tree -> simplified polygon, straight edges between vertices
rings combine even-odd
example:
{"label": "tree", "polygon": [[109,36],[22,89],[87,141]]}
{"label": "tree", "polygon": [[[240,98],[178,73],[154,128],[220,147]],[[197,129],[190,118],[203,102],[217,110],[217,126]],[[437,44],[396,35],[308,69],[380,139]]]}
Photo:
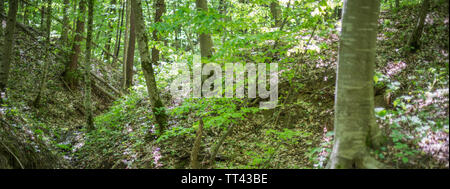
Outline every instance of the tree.
{"label": "tree", "polygon": [[[4,0],[0,0],[0,14],[3,15],[4,13]],[[3,27],[4,26],[0,25],[0,36],[3,35]],[[2,21],[4,20],[0,19],[0,23],[4,22]]]}
{"label": "tree", "polygon": [[[50,63],[50,59],[48,55],[47,54],[44,64],[43,73],[40,84],[39,90],[37,95],[33,102],[33,106],[37,107],[39,106],[42,94],[46,87],[47,76],[48,74]],[[46,38],[46,48],[49,53],[50,49],[50,45],[51,41],[50,36],[51,32],[52,12],[52,0],[47,0],[47,4],[46,9],[47,9],[46,26],[46,32],[45,30]]]}
{"label": "tree", "polygon": [[427,14],[430,4],[429,0],[423,0],[422,5],[419,16],[418,22],[409,40],[408,45],[410,47],[410,51],[413,52],[414,52],[420,48],[420,39],[422,35],[424,26],[424,24]]}
{"label": "tree", "polygon": [[[201,34],[200,32],[199,39],[200,43],[201,55],[202,58],[210,58],[212,55],[213,50],[212,52],[213,43],[211,37],[212,36],[208,33],[202,32]],[[196,0],[196,6],[198,11],[202,11],[206,12],[208,11],[207,0]]]}
{"label": "tree", "polygon": [[2,60],[0,64],[0,102],[2,101],[1,99],[3,95],[6,91],[6,88],[8,80],[11,63],[13,60],[13,56],[14,38],[16,19],[18,7],[18,1],[9,1],[9,7],[7,21],[6,31],[4,41],[5,44],[3,48],[3,56]]}
{"label": "tree", "polygon": [[378,0],[367,0],[363,1],[355,0],[345,0],[342,22],[342,31],[340,40],[338,68],[337,73],[335,105],[335,118],[334,122],[335,134],[334,147],[330,159],[328,168],[375,168],[381,166],[376,160],[370,157],[368,152],[369,148],[381,145],[381,135],[380,130],[375,122],[374,107],[374,90],[373,81],[375,58],[377,27],[380,4]]}
{"label": "tree", "polygon": [[4,14],[4,0],[0,0],[0,14]]}
{"label": "tree", "polygon": [[[164,0],[156,0],[155,3],[155,9],[156,9],[154,18],[154,22],[157,23],[161,23],[162,19],[161,18],[164,13],[165,13],[166,9]],[[154,65],[158,65],[159,63],[159,56],[160,52],[156,46],[155,45],[152,49],[152,62]],[[158,32],[160,32],[156,29],[154,29],[152,35],[153,35],[153,39],[155,42],[160,41]]]}
{"label": "tree", "polygon": [[145,23],[142,11],[142,5],[141,0],[132,0],[132,8],[135,14],[134,13],[136,24],[136,33],[138,44],[138,48],[140,53],[141,59],[141,67],[142,67],[147,86],[147,90],[150,98],[151,107],[157,124],[159,128],[159,134],[162,134],[167,124],[167,115],[165,111],[165,108],[159,95],[158,89],[156,83],[153,66],[150,57],[149,49],[148,44],[148,39],[147,35],[145,31]]}
{"label": "tree", "polygon": [[79,11],[77,16],[76,27],[75,35],[71,53],[71,57],[66,65],[65,70],[63,74],[64,79],[68,82],[71,87],[76,84],[76,73],[78,65],[78,60],[81,50],[80,46],[83,38],[85,17],[85,8],[86,0],[80,0],[79,7]]}
{"label": "tree", "polygon": [[93,24],[94,6],[94,0],[88,0],[88,22],[87,26],[86,47],[86,51],[84,72],[85,82],[85,100],[84,100],[86,112],[86,118],[87,130],[90,131],[94,130],[93,116],[91,98],[91,82],[90,78],[91,66],[91,48]]}
{"label": "tree", "polygon": [[121,11],[119,11],[119,15],[120,19],[118,20],[119,24],[118,25],[116,37],[116,41],[114,53],[113,62],[112,64],[115,65],[118,56],[120,51],[120,45],[122,32],[123,18],[124,20],[125,4],[127,3],[123,2]]}
{"label": "tree", "polygon": [[69,0],[64,0],[63,3],[63,17],[62,24],[61,35],[61,39],[64,44],[67,44],[68,42],[68,21],[69,23],[68,17],[68,13],[70,4]]}
{"label": "tree", "polygon": [[136,36],[135,27],[135,23],[134,12],[132,8],[131,10],[131,2],[129,6],[130,11],[129,14],[130,14],[129,19],[129,35],[126,46],[126,54],[124,57],[124,68],[123,73],[124,71],[124,77],[123,88],[125,91],[132,86],[133,74],[134,57],[135,49],[135,40]]}
{"label": "tree", "polygon": [[281,11],[280,6],[278,2],[278,0],[273,0],[270,4],[270,9],[275,25],[274,23],[274,27],[280,27],[282,24],[281,15]]}

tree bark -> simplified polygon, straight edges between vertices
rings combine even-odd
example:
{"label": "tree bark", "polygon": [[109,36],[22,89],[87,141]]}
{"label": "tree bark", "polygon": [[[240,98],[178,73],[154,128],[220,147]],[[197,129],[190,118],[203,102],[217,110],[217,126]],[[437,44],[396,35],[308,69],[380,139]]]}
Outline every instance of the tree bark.
{"label": "tree bark", "polygon": [[61,39],[64,45],[68,43],[68,13],[70,4],[69,0],[64,0],[63,3],[63,15],[62,26],[61,35]]}
{"label": "tree bark", "polygon": [[136,38],[135,23],[134,12],[132,8],[131,10],[131,4],[130,2],[130,7],[129,28],[129,34],[127,47],[126,62],[124,62],[125,67],[124,72],[124,80],[123,87],[126,91],[132,86],[133,76],[133,69],[134,61],[135,47],[136,41],[135,43]]}
{"label": "tree bark", "polygon": [[69,61],[66,65],[65,72],[64,70],[63,76],[66,81],[69,85],[71,87],[73,87],[76,83],[77,74],[76,73],[78,65],[78,60],[81,50],[80,46],[83,39],[84,27],[85,23],[85,8],[86,0],[80,0],[79,7],[79,12],[77,18],[75,35],[71,54],[71,57]]}
{"label": "tree bark", "polygon": [[380,165],[375,159],[370,157],[368,152],[370,147],[378,147],[381,143],[381,133],[379,128],[375,121],[374,108],[374,93],[373,80],[376,46],[377,27],[380,4],[378,0],[345,0],[342,22],[342,28],[339,52],[339,57],[336,86],[335,109],[335,118],[334,122],[335,134],[334,145],[328,168],[378,168]]}
{"label": "tree bark", "polygon": [[117,59],[113,59],[112,65],[114,66],[117,60],[120,50],[120,46],[122,31],[121,27],[122,28],[124,16],[125,8],[125,2],[124,1],[122,5],[122,9],[119,13],[119,15],[120,17],[118,26],[117,31],[116,41],[114,55],[116,58]]}
{"label": "tree bark", "polygon": [[[108,22],[108,24],[110,31],[106,34],[107,36],[107,41],[104,48],[107,52],[103,54],[105,54],[105,56],[106,62],[109,63],[110,57],[111,43],[113,36],[114,29],[112,23],[113,22]],[[114,6],[115,7],[111,9],[113,15],[115,14],[116,10],[115,5],[116,7],[116,0],[112,0],[110,4]]]}
{"label": "tree bark", "polygon": [[420,39],[422,35],[425,21],[430,5],[430,1],[428,0],[423,0],[417,25],[416,26],[414,30],[408,43],[411,52],[414,52],[420,48]]}
{"label": "tree bark", "polygon": [[87,28],[86,47],[85,66],[84,70],[85,84],[85,102],[86,120],[87,130],[88,132],[94,130],[93,114],[91,98],[91,80],[90,76],[91,72],[91,46],[93,25],[94,5],[94,0],[88,0],[88,19]]}
{"label": "tree bark", "polygon": [[275,0],[270,3],[270,9],[274,22],[274,27],[280,27],[282,23],[281,18],[281,11],[280,6],[278,0]]}
{"label": "tree bark", "polygon": [[126,71],[127,63],[126,65],[127,59],[128,44],[129,34],[128,36],[129,29],[130,15],[131,11],[130,9],[131,4],[130,0],[126,0],[125,11],[125,21],[124,42],[123,59],[122,72],[123,70],[123,79],[122,81],[123,89],[125,89],[124,86],[126,75]]}
{"label": "tree bark", "polygon": [[[40,104],[41,97],[44,90],[45,90],[46,86],[47,77],[51,61],[49,56],[50,54],[51,53],[45,55],[45,60],[43,68],[43,74],[41,79],[40,84],[39,90],[37,95],[33,102],[33,107],[38,107]],[[49,52],[50,52],[51,40],[50,36],[51,32],[52,11],[52,0],[47,0],[47,6],[46,29],[46,33],[45,31],[46,36],[46,40],[47,40],[45,45],[48,53]]]}
{"label": "tree bark", "polygon": [[[210,33],[209,32],[207,33],[200,33],[199,38],[200,43],[201,57],[204,58],[210,58],[212,55],[212,50],[213,44]],[[208,11],[207,2],[207,0],[196,0],[196,4],[197,10],[202,11]]]}
{"label": "tree bark", "polygon": [[13,56],[14,38],[16,19],[18,7],[18,1],[10,1],[9,6],[9,8],[7,20],[6,31],[4,41],[3,53],[2,60],[0,66],[0,102],[2,101],[1,99],[3,95],[2,93],[5,92],[8,80],[10,69],[11,62],[13,61]]}
{"label": "tree bark", "polygon": [[160,135],[162,134],[167,124],[167,115],[165,111],[165,108],[160,98],[156,83],[153,66],[150,58],[150,54],[148,44],[148,39],[147,35],[145,31],[145,23],[142,11],[142,5],[141,0],[132,0],[132,8],[135,14],[136,28],[136,32],[138,44],[138,48],[140,53],[141,59],[141,64],[146,82],[151,105],[152,107],[152,111],[155,117],[156,122],[159,128],[158,130]]}

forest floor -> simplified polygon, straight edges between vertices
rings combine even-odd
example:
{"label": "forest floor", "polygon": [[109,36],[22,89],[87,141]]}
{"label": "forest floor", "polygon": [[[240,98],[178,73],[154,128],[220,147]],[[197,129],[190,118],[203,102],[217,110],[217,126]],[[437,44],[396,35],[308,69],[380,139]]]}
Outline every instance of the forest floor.
{"label": "forest floor", "polygon": [[[9,133],[5,146],[9,146],[10,152],[0,151],[0,154],[14,154],[14,158],[5,158],[1,166],[15,168],[25,167],[48,168],[187,168],[194,138],[193,126],[198,125],[198,117],[196,106],[203,101],[174,102],[168,96],[164,97],[171,116],[168,139],[146,142],[143,137],[153,126],[148,99],[144,95],[144,86],[134,86],[135,91],[115,101],[111,100],[97,91],[93,94],[97,131],[87,134],[84,129],[84,122],[82,86],[75,90],[68,89],[60,77],[65,65],[56,54],[60,53],[56,47],[49,53],[43,47],[43,39],[37,34],[30,35],[19,28],[16,37],[15,60],[11,72],[7,105],[0,108],[0,119],[5,126],[2,133]],[[377,120],[388,140],[385,147],[373,152],[378,159],[391,167],[400,168],[449,168],[449,155],[448,100],[449,26],[448,7],[434,6],[426,19],[421,49],[415,53],[408,53],[405,44],[417,20],[417,7],[405,7],[397,12],[382,12],[379,19],[380,27],[378,38],[377,55],[376,94]],[[305,57],[300,76],[295,76],[292,83],[285,77],[280,78],[279,93],[284,102],[276,109],[244,114],[244,119],[232,124],[234,129],[222,146],[216,159],[216,168],[324,168],[332,145],[333,135],[333,114],[335,73],[339,40],[337,28],[321,30],[330,34],[326,37],[314,37],[315,42],[327,44],[328,48],[320,51],[320,58]],[[214,144],[225,133],[224,129],[212,128],[205,133],[199,156],[205,161]],[[51,61],[47,87],[39,107],[33,107],[32,103],[37,93],[45,61]],[[101,75],[114,86],[120,87],[113,79],[121,76],[108,69],[101,71],[97,69],[96,74]],[[236,109],[252,107],[254,103],[235,102]],[[221,116],[213,107],[208,106],[209,116]],[[296,94],[286,97],[286,92],[291,90]],[[161,94],[168,93],[169,88],[164,88]],[[218,100],[214,105],[224,105]]]}

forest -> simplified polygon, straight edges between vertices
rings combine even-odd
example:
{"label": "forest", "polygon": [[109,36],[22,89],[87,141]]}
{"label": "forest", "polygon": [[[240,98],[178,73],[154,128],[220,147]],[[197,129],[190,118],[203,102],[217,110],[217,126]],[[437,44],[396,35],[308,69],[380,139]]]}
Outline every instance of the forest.
{"label": "forest", "polygon": [[0,169],[449,169],[449,0],[80,0],[0,0]]}

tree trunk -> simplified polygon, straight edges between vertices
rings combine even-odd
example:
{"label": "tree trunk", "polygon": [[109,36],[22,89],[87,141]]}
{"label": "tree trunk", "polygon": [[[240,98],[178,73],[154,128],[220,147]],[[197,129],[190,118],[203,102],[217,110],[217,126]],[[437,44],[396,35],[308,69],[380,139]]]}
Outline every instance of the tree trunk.
{"label": "tree trunk", "polygon": [[[208,33],[201,33],[199,36],[200,45],[201,53],[201,57],[204,58],[210,58],[212,55],[212,49],[213,45],[211,37],[212,36]],[[198,10],[201,11],[208,11],[207,2],[207,0],[196,0],[196,5]]]}
{"label": "tree trunk", "polygon": [[423,31],[424,24],[430,5],[430,1],[428,0],[423,0],[418,21],[418,22],[415,29],[414,30],[408,43],[411,52],[414,52],[420,48],[420,39],[422,35]]}
{"label": "tree trunk", "polygon": [[339,52],[339,57],[336,86],[335,109],[335,118],[334,122],[335,134],[334,145],[328,168],[376,168],[381,165],[375,159],[370,157],[368,152],[370,147],[376,147],[381,144],[381,133],[375,121],[374,108],[373,76],[374,71],[377,29],[380,2],[377,0],[345,0],[342,22],[342,29]]}
{"label": "tree trunk", "polygon": [[68,13],[70,4],[69,0],[64,0],[63,5],[63,15],[61,35],[61,39],[64,45],[66,45],[68,42]]}
{"label": "tree trunk", "polygon": [[275,0],[270,3],[270,9],[275,25],[274,23],[274,27],[280,27],[282,25],[281,16],[281,10],[279,5],[278,0]]}
{"label": "tree trunk", "polygon": [[118,24],[116,40],[114,55],[117,58],[113,58],[113,60],[112,65],[115,66],[116,62],[117,61],[120,50],[120,46],[122,31],[121,27],[122,28],[124,16],[125,8],[125,2],[124,1],[122,5],[122,9],[119,13],[119,18],[120,16],[119,23],[121,24]]}
{"label": "tree trunk", "polygon": [[28,7],[26,3],[24,3],[23,8],[23,23],[26,25],[30,24],[28,22]]}
{"label": "tree trunk", "polygon": [[7,19],[6,32],[4,38],[3,54],[1,63],[0,64],[0,102],[2,101],[1,98],[3,97],[3,93],[5,92],[8,80],[11,62],[13,58],[14,36],[15,30],[16,19],[18,7],[18,1],[10,1],[9,6],[8,16]]}
{"label": "tree trunk", "polygon": [[4,0],[0,0],[0,14],[4,14]]}
{"label": "tree trunk", "polygon": [[[106,33],[107,37],[107,41],[104,48],[107,52],[105,54],[105,58],[107,63],[109,63],[110,58],[109,53],[110,55],[111,45],[111,39],[113,38],[113,34],[114,30],[113,26],[111,22],[108,22],[108,24],[110,31]],[[112,13],[110,14],[114,15],[116,11],[116,0],[112,0],[110,4],[114,6],[115,7],[111,9]]]}
{"label": "tree trunk", "polygon": [[141,0],[132,0],[132,8],[135,14],[137,40],[141,58],[141,64],[146,82],[151,105],[152,107],[152,111],[155,117],[156,122],[159,128],[159,135],[162,134],[167,124],[167,117],[164,106],[160,98],[158,89],[157,89],[153,66],[150,58],[150,54],[148,44],[148,38],[145,29],[145,23],[142,11],[142,5]]}
{"label": "tree trunk", "polygon": [[81,51],[80,46],[83,39],[85,16],[85,8],[86,0],[80,0],[79,7],[79,12],[77,17],[77,21],[75,35],[73,44],[71,57],[69,61],[66,65],[65,70],[63,74],[64,80],[68,83],[70,87],[73,87],[76,83],[77,74],[76,73],[78,65],[78,59]]}
{"label": "tree trunk", "polygon": [[94,8],[94,0],[88,0],[88,21],[87,28],[86,47],[85,66],[84,70],[85,84],[85,100],[84,98],[85,103],[86,117],[87,130],[88,132],[94,130],[93,115],[91,100],[91,81],[90,77],[91,69],[91,47],[93,22]]}
{"label": "tree trunk", "polygon": [[124,42],[124,47],[122,61],[123,61],[122,68],[123,74],[122,86],[125,91],[124,85],[126,76],[126,71],[127,63],[126,65],[127,59],[128,44],[129,34],[128,36],[129,29],[130,15],[131,11],[130,9],[131,4],[130,0],[126,0],[125,11],[125,23]]}
{"label": "tree trunk", "polygon": [[[154,21],[155,23],[159,23],[163,20],[161,20],[161,16],[165,13],[166,9],[164,0],[156,0],[155,3],[155,10],[156,8],[155,14]],[[160,51],[154,46],[152,49],[152,64],[157,65],[159,65],[159,57]],[[160,32],[156,29],[155,29],[152,34],[153,36],[153,40],[156,42],[160,41],[158,32]]]}
{"label": "tree trunk", "polygon": [[[33,102],[33,107],[38,107],[40,104],[41,97],[44,90],[45,90],[46,86],[47,77],[51,61],[49,55],[51,54],[49,53],[45,55],[45,60],[43,69],[43,73],[40,84],[39,90],[37,95]],[[51,32],[52,10],[52,0],[47,0],[47,6],[46,29],[46,46],[47,52],[50,52],[50,46],[51,40],[50,36]]]}
{"label": "tree trunk", "polygon": [[[4,15],[4,0],[0,0],[0,14],[3,15]],[[3,19],[0,19],[0,36],[4,35],[3,34],[3,26],[2,22],[3,24]]]}
{"label": "tree trunk", "polygon": [[135,25],[134,11],[131,7],[131,2],[130,4],[130,13],[129,30],[129,34],[127,47],[126,62],[124,62],[125,67],[124,72],[125,76],[124,77],[124,83],[123,87],[126,91],[132,86],[133,76],[134,55],[135,51],[135,47],[136,41],[135,43],[136,38]]}

